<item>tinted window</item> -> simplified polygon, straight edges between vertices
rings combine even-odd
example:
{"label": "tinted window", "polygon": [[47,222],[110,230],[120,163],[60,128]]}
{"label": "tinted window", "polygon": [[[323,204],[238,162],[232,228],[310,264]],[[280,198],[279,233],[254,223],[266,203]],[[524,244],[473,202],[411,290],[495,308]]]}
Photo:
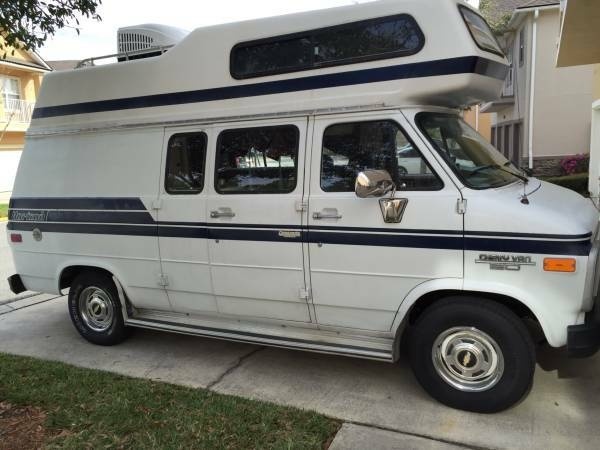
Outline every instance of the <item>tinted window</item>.
{"label": "tinted window", "polygon": [[220,134],[217,145],[215,187],[218,192],[223,194],[262,193],[290,193],[296,188],[299,132],[295,126],[287,125],[281,126],[226,130]]}
{"label": "tinted window", "polygon": [[414,19],[406,14],[390,17],[368,20],[332,27],[241,44],[234,47],[231,54],[231,72],[233,77],[239,79],[291,72],[329,66],[346,64],[377,59],[405,56],[418,52],[424,44],[424,36]]}
{"label": "tinted window", "polygon": [[334,125],[327,128],[323,137],[321,169],[321,188],[327,192],[354,192],[356,176],[365,169],[382,169],[388,171],[399,190],[437,190],[443,187],[442,183],[432,171],[427,163],[396,123],[389,121],[376,121],[372,122],[348,123]]}
{"label": "tinted window", "polygon": [[421,43],[421,37],[417,30],[415,21],[408,16],[397,19],[371,23],[363,22],[339,29],[332,29],[316,33],[315,59],[317,63],[333,62],[392,54],[399,51],[412,52],[417,51]]}
{"label": "tinted window", "polygon": [[314,50],[312,42],[309,38],[299,38],[293,39],[281,40],[254,46],[240,47],[234,51],[234,56],[232,60],[232,71],[237,77],[242,78],[280,72],[293,71],[300,67],[306,67],[311,65]]}
{"label": "tinted window", "polygon": [[460,5],[459,8],[472,37],[479,48],[483,50],[503,56],[504,56],[503,51],[486,21],[480,15],[468,8]]}
{"label": "tinted window", "polygon": [[170,139],[168,145],[167,161],[165,185],[166,191],[171,194],[195,194],[199,193],[203,190],[204,182],[205,159],[207,136],[203,133],[187,133],[173,135]]}

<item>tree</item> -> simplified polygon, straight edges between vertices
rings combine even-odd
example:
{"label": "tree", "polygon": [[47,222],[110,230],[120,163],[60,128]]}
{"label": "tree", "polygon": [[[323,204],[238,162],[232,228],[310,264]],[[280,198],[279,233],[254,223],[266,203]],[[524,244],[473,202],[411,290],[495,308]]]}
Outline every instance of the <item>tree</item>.
{"label": "tree", "polygon": [[79,17],[84,17],[96,20],[101,20],[97,10],[103,0],[0,0],[0,31],[4,40],[0,39],[0,58],[5,58],[9,47],[34,51],[41,47],[46,40],[60,29],[66,27],[73,27],[79,35]]}
{"label": "tree", "polygon": [[490,26],[493,32],[497,35],[502,35],[507,31],[508,25],[511,18],[511,11],[502,10],[497,4],[497,0],[481,0],[480,3],[479,8],[482,14]]}

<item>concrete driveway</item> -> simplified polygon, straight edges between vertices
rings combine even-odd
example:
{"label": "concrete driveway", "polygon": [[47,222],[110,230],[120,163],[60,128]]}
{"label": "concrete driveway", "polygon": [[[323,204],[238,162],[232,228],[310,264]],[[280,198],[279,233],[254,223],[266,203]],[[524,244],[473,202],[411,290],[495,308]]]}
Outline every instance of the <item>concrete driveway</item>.
{"label": "concrete driveway", "polygon": [[60,361],[76,365],[196,387],[208,388],[219,392],[315,410],[346,422],[331,448],[363,448],[368,443],[370,448],[526,448],[544,449],[559,448],[598,449],[600,406],[600,356],[586,360],[568,360],[558,351],[541,351],[533,389],[525,401],[508,411],[494,415],[480,415],[461,412],[444,407],[429,398],[418,385],[406,363],[397,365],[228,342],[224,341],[139,330],[124,344],[113,348],[96,347],[81,339],[70,323],[65,298],[33,297],[9,304],[10,310],[0,311],[0,351]]}

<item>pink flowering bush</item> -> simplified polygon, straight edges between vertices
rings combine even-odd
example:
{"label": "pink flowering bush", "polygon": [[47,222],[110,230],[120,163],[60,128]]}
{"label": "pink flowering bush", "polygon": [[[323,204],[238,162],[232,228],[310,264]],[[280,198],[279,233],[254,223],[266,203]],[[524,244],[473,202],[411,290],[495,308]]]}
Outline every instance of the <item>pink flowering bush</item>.
{"label": "pink flowering bush", "polygon": [[581,154],[576,154],[578,155],[568,156],[561,160],[560,165],[563,171],[566,175],[570,175],[578,173],[587,172],[589,163],[589,156]]}

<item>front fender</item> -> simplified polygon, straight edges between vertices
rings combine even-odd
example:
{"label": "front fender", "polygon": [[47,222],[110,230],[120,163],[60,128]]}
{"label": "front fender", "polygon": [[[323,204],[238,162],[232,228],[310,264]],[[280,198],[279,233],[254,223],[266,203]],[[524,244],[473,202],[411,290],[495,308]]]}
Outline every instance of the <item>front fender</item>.
{"label": "front fender", "polygon": [[540,325],[549,344],[554,347],[561,347],[567,344],[567,326],[576,324],[583,323],[583,314],[563,310],[559,313],[548,308],[544,308],[541,299],[534,297],[531,293],[514,286],[500,283],[481,282],[458,279],[437,279],[422,283],[409,292],[400,305],[392,326],[392,331],[395,336],[404,324],[406,316],[417,301],[427,294],[442,291],[462,291],[472,293],[477,293],[483,297],[487,294],[496,294],[513,298],[531,310]]}

